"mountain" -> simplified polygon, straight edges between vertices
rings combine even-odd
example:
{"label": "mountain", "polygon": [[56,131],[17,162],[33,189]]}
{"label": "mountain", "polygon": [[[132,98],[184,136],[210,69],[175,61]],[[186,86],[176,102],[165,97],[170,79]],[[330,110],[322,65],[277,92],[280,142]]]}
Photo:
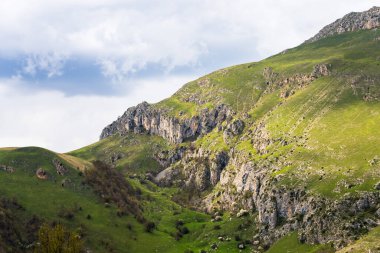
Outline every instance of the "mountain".
{"label": "mountain", "polygon": [[[0,223],[0,251],[12,252],[27,251],[33,248],[39,224],[55,221],[63,224],[73,231],[78,231],[89,252],[285,252],[379,252],[380,190],[380,56],[380,8],[374,7],[365,12],[349,14],[324,28],[318,34],[301,45],[261,61],[222,69],[186,84],[172,96],[156,104],[143,103],[131,108],[102,131],[99,142],[66,154],[58,154],[38,148],[0,149],[0,191],[2,195]],[[20,222],[31,222],[32,226],[23,227]]]}

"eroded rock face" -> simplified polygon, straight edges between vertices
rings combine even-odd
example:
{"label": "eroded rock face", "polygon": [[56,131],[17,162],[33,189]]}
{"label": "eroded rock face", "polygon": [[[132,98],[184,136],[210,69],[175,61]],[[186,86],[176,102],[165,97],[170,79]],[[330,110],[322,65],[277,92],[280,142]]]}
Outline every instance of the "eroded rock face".
{"label": "eroded rock face", "polygon": [[321,64],[314,65],[312,72],[308,74],[296,74],[291,76],[285,77],[285,78],[278,73],[275,73],[271,67],[264,68],[263,75],[265,79],[268,86],[265,93],[269,93],[275,91],[273,90],[281,89],[280,98],[286,98],[295,93],[295,91],[310,84],[317,79],[324,76],[329,76],[331,73],[331,68],[332,68],[331,64]]}
{"label": "eroded rock face", "polygon": [[[258,221],[261,226],[259,236],[262,244],[269,246],[278,239],[292,231],[298,230],[300,240],[310,243],[323,243],[332,242],[338,248],[356,239],[359,234],[368,230],[376,225],[376,211],[380,204],[380,192],[362,193],[356,196],[346,196],[338,200],[331,200],[307,194],[306,189],[291,189],[276,185],[276,178],[271,177],[268,172],[274,168],[247,162],[242,162],[236,155],[230,158],[232,169],[223,170],[220,179],[220,186],[221,192],[213,192],[203,201],[207,211],[211,212],[215,210],[226,210],[239,213],[243,210],[249,210],[258,212]],[[361,219],[360,215],[365,213],[369,215],[367,219]]]}
{"label": "eroded rock face", "polygon": [[201,192],[217,184],[220,180],[221,173],[226,166],[229,158],[227,152],[220,152],[211,158],[211,152],[200,149],[198,150],[191,150],[187,151],[181,160],[161,172],[155,177],[154,181],[160,185],[165,186],[170,186],[175,185],[185,189],[189,189]]}
{"label": "eroded rock face", "polygon": [[57,159],[53,159],[52,162],[56,169],[57,174],[61,175],[61,176],[65,175],[68,171],[68,169],[64,166],[62,162]]}
{"label": "eroded rock face", "polygon": [[227,125],[227,126],[223,133],[223,138],[225,142],[225,143],[229,143],[229,139],[241,134],[243,132],[245,125],[244,121],[238,119]]}
{"label": "eroded rock face", "polygon": [[134,107],[130,108],[118,119],[104,129],[100,137],[102,139],[117,133],[123,134],[127,132],[142,133],[144,132],[160,136],[168,140],[173,143],[180,143],[188,139],[194,138],[200,135],[209,133],[214,128],[228,117],[232,112],[227,106],[221,105],[211,110],[206,109],[201,112],[200,115],[187,119],[181,120],[171,116],[161,110],[154,108],[146,102],[144,102]]}
{"label": "eroded rock face", "polygon": [[309,43],[314,42],[323,38],[331,36],[336,34],[340,34],[345,32],[349,32],[361,30],[366,30],[378,28],[380,27],[380,7],[374,7],[369,10],[362,12],[353,12],[349,14],[329,25],[325,27],[316,35],[304,43]]}

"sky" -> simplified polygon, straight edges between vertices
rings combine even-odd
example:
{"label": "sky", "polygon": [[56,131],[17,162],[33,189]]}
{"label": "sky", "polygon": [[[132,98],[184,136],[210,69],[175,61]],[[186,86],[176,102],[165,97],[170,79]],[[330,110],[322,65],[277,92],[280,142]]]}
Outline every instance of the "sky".
{"label": "sky", "polygon": [[380,6],[380,0],[188,0],[0,0],[0,147],[39,146],[59,152],[67,152],[96,142],[103,128],[114,120],[129,107],[144,101],[152,103],[157,102],[171,95],[185,83],[215,70],[232,65],[260,60],[291,47],[295,47],[314,35],[324,26],[352,11],[363,11],[375,6]]}

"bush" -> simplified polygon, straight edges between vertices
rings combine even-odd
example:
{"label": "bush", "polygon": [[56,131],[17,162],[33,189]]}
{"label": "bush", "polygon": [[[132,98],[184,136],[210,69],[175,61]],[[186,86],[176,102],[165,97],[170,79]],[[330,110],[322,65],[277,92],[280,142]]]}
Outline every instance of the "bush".
{"label": "bush", "polygon": [[188,228],[186,227],[182,227],[181,229],[181,233],[184,235],[189,233],[190,232]]}
{"label": "bush", "polygon": [[215,225],[214,228],[214,230],[220,230],[221,228],[221,226],[219,225]]}
{"label": "bush", "polygon": [[41,226],[38,235],[38,242],[36,247],[33,253],[49,253],[53,252],[68,253],[80,253],[84,252],[83,244],[78,235],[67,230],[61,225],[59,224],[53,227],[46,224]]}
{"label": "bush", "polygon": [[182,220],[177,220],[175,223],[175,225],[177,229],[185,224],[184,223]]}
{"label": "bush", "polygon": [[150,233],[156,228],[156,224],[153,222],[146,222],[145,225],[145,231]]}
{"label": "bush", "polygon": [[145,221],[142,214],[141,208],[136,198],[141,192],[135,190],[131,185],[124,177],[120,172],[104,163],[99,161],[94,161],[94,169],[86,171],[85,176],[85,182],[92,187],[97,195],[101,197],[104,202],[109,206],[108,202],[116,204],[118,208],[117,215],[119,216],[123,216],[127,214],[131,214],[135,216],[139,222],[144,223]]}

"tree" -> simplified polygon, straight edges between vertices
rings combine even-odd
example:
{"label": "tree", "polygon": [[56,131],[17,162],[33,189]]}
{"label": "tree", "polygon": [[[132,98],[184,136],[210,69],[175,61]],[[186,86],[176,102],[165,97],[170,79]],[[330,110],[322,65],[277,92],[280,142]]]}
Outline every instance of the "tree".
{"label": "tree", "polygon": [[57,226],[52,227],[46,224],[41,226],[38,235],[38,242],[36,247],[33,253],[81,253],[84,251],[82,242],[79,236],[75,233],[71,232],[67,230],[60,224],[56,225]]}

